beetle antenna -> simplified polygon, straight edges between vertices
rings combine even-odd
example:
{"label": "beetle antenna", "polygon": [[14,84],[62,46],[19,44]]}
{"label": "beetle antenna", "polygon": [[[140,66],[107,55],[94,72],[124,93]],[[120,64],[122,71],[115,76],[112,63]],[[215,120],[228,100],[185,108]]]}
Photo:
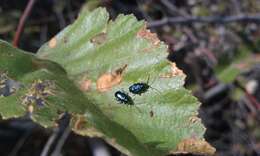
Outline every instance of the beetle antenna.
{"label": "beetle antenna", "polygon": [[159,94],[160,95],[161,94],[160,90],[157,89],[151,86],[149,86],[151,89],[156,90]]}
{"label": "beetle antenna", "polygon": [[150,74],[149,74],[147,79],[146,84],[148,84],[150,79]]}
{"label": "beetle antenna", "polygon": [[149,73],[147,84],[148,84],[150,88],[155,90],[159,93],[161,93],[159,90],[151,86],[153,85],[153,84],[156,80],[155,78],[151,84],[150,86],[148,83],[150,79],[150,75]]}

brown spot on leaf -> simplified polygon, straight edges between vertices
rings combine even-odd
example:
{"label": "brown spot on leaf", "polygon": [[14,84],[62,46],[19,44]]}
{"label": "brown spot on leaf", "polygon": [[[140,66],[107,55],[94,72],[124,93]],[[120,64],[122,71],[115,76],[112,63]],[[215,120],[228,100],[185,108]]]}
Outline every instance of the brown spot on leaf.
{"label": "brown spot on leaf", "polygon": [[57,40],[54,36],[49,42],[49,44],[48,44],[50,48],[52,48],[56,47],[57,43]]}
{"label": "brown spot on leaf", "polygon": [[80,89],[83,91],[89,91],[91,88],[92,81],[88,79],[84,79],[86,80],[82,80],[80,83]]}
{"label": "brown spot on leaf", "polygon": [[202,120],[200,118],[196,116],[193,116],[189,118],[189,122],[192,123],[200,122]]}
{"label": "brown spot on leaf", "polygon": [[170,62],[171,66],[171,71],[169,73],[161,74],[160,77],[163,78],[169,78],[177,76],[185,76],[182,70],[179,69],[174,62]]}
{"label": "brown spot on leaf", "polygon": [[27,110],[27,115],[31,118],[32,118],[34,109],[34,106],[32,105],[28,105]]}
{"label": "brown spot on leaf", "polygon": [[[146,24],[137,32],[137,37],[143,38],[151,42],[153,46],[157,47],[160,43],[160,40],[158,38],[156,33],[151,33],[149,29],[147,29]],[[147,47],[146,50],[147,52]]]}
{"label": "brown spot on leaf", "polygon": [[84,129],[85,126],[87,122],[85,119],[85,117],[81,115],[78,115],[76,119],[75,123],[73,127],[75,130],[80,130]]}
{"label": "brown spot on leaf", "polygon": [[96,129],[93,127],[91,126],[93,125],[88,124],[87,119],[84,115],[74,114],[72,114],[72,118],[71,122],[72,126],[72,130],[78,134],[85,136],[94,137],[103,137],[103,133],[101,133]]}
{"label": "brown spot on leaf", "polygon": [[171,72],[173,76],[175,76],[182,75],[180,76],[184,75],[183,71],[178,68],[175,63],[171,63]]}
{"label": "brown spot on leaf", "polygon": [[174,154],[189,153],[201,155],[213,155],[216,151],[216,149],[209,144],[209,143],[204,140],[192,138],[188,138],[190,139],[185,139],[180,142],[177,146],[177,149],[175,151],[171,151],[170,154]]}
{"label": "brown spot on leaf", "polygon": [[125,65],[122,67],[117,69],[113,72],[109,73],[106,73],[100,76],[97,81],[96,86],[98,91],[103,92],[107,91],[114,86],[119,84],[122,80],[122,74],[125,69],[126,69],[127,65]]}
{"label": "brown spot on leaf", "polygon": [[90,40],[92,43],[100,45],[101,44],[105,42],[107,38],[107,34],[104,32],[101,33],[95,36]]}
{"label": "brown spot on leaf", "polygon": [[28,113],[32,114],[34,110],[34,109],[33,105],[29,105],[27,109]]}

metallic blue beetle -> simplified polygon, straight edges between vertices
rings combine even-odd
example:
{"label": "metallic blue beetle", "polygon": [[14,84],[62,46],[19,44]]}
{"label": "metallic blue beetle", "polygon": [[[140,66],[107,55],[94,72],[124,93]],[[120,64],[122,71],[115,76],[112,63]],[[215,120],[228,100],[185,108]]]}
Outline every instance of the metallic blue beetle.
{"label": "metallic blue beetle", "polygon": [[122,91],[117,91],[117,93],[116,91],[114,95],[116,99],[116,100],[120,102],[121,103],[129,105],[134,105],[134,103],[131,97],[126,93]]}
{"label": "metallic blue beetle", "polygon": [[139,82],[140,83],[135,83],[129,87],[129,92],[131,92],[131,93],[140,95],[146,92],[150,87],[147,83]]}

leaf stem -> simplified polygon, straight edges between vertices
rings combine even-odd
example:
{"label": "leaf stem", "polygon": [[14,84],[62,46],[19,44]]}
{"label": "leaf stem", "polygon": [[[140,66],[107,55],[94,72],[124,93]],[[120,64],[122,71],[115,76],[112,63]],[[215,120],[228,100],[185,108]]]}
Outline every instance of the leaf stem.
{"label": "leaf stem", "polygon": [[15,35],[13,41],[13,46],[16,47],[17,47],[20,39],[20,37],[23,31],[25,23],[27,19],[30,14],[33,7],[36,1],[37,0],[29,0],[29,2],[28,2],[26,7],[19,21],[18,26],[16,30]]}

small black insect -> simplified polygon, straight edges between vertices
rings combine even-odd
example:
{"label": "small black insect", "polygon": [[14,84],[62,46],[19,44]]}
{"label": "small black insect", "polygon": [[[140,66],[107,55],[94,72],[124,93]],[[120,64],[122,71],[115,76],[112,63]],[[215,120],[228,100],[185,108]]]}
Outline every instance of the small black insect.
{"label": "small black insect", "polygon": [[118,92],[114,92],[116,93],[114,94],[117,101],[120,101],[118,102],[123,103],[129,105],[134,105],[134,103],[131,97],[126,93],[122,91],[116,91]]}
{"label": "small black insect", "polygon": [[150,87],[147,83],[141,82],[137,82],[139,83],[135,83],[129,87],[129,92],[131,92],[131,93],[140,95],[146,92]]}
{"label": "small black insect", "polygon": [[150,88],[154,89],[158,91],[158,90],[152,87],[148,84],[149,82],[149,76],[147,82],[140,82],[132,84],[129,88],[129,92],[133,93],[131,94],[136,94],[140,95],[148,91],[149,87]]}

